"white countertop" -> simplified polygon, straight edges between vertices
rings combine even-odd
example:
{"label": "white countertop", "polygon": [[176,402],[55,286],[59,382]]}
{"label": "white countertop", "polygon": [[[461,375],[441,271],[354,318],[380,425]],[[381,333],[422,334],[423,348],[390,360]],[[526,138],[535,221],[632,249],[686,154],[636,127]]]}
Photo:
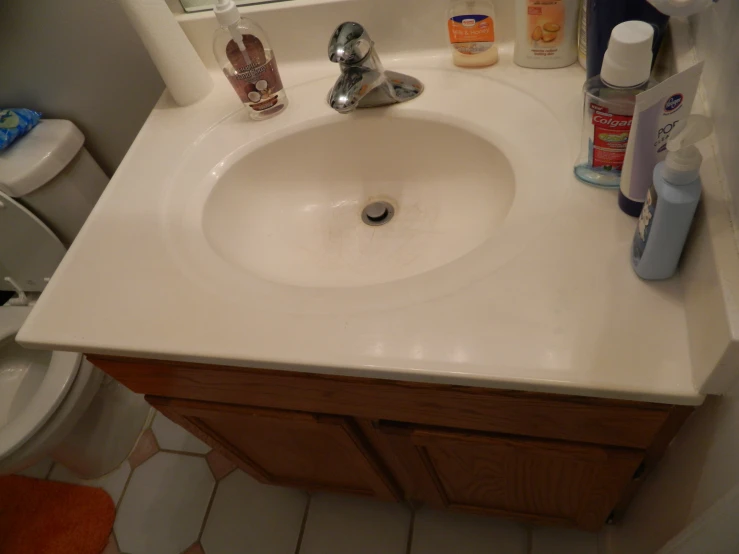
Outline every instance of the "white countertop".
{"label": "white countertop", "polygon": [[[496,271],[453,292],[393,307],[320,313],[271,307],[242,291],[208,290],[207,283],[194,283],[173,260],[161,224],[167,180],[187,149],[213,125],[241,107],[223,76],[213,72],[216,88],[208,98],[193,106],[178,109],[164,93],[88,221],[19,334],[19,341],[26,346],[93,353],[405,380],[549,392],[683,404],[700,404],[704,398],[693,388],[683,293],[679,277],[663,282],[641,282],[630,266],[629,251],[636,221],[618,210],[615,192],[591,188],[568,174],[563,200],[551,209],[551,219],[520,253]],[[567,130],[573,161],[578,147],[583,71],[579,66],[545,71],[520,68],[510,62],[510,48],[502,47],[502,63],[475,73],[504,81],[514,80],[547,106]],[[281,65],[291,103],[302,101],[296,85],[336,74],[336,65],[327,62]],[[413,68],[438,68],[456,72],[447,51],[426,51],[425,56],[384,58],[386,68],[413,74]]]}

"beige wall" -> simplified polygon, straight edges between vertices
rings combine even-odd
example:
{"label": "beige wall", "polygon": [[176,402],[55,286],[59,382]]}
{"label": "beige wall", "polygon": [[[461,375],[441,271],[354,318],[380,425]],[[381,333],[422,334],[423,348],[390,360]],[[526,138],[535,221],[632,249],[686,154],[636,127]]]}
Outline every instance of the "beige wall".
{"label": "beige wall", "polygon": [[46,117],[70,119],[85,133],[87,148],[110,176],[116,169],[163,89],[163,82],[117,2],[112,0],[8,0],[0,2],[0,107],[26,107],[42,111]]}
{"label": "beige wall", "polygon": [[739,110],[737,106],[737,93],[739,89],[739,0],[721,0],[711,9],[691,19],[691,24],[699,57],[705,60],[703,79],[711,112],[714,116],[715,130],[718,141],[722,161],[727,179],[728,190],[732,197],[735,214],[739,214],[739,129]]}

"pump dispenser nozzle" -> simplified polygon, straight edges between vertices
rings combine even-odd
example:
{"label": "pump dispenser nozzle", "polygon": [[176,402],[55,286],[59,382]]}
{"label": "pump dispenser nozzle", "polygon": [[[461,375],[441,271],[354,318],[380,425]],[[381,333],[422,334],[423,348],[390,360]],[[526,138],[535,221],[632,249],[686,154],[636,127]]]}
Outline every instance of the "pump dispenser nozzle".
{"label": "pump dispenser nozzle", "polygon": [[246,47],[244,43],[242,35],[238,28],[241,17],[234,0],[219,0],[214,7],[214,13],[219,24],[223,27],[227,28],[232,38],[238,47],[247,65],[251,63],[250,59],[246,51]]}
{"label": "pump dispenser nozzle", "polygon": [[690,115],[687,119],[680,122],[676,131],[667,143],[668,152],[662,172],[663,178],[673,184],[677,185],[690,183],[698,178],[700,166],[703,158],[698,149],[694,144],[710,135],[714,129],[710,119],[701,115]]}

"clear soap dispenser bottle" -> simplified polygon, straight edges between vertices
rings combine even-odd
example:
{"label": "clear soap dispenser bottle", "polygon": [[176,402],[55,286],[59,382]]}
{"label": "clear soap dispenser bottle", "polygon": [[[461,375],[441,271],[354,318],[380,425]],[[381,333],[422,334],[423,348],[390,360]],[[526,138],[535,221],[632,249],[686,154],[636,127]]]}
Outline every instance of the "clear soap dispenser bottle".
{"label": "clear soap dispenser bottle", "polygon": [[493,3],[489,0],[452,0],[448,12],[448,28],[449,38],[454,64],[461,67],[483,67],[495,64],[498,60],[498,51],[495,41],[495,15]]}
{"label": "clear soap dispenser bottle", "polygon": [[264,120],[281,112],[287,107],[288,101],[280,76],[274,54],[265,32],[256,22],[241,16],[233,0],[219,0],[213,9],[220,27],[214,35],[213,47],[215,57],[226,77],[246,107],[252,120]]}

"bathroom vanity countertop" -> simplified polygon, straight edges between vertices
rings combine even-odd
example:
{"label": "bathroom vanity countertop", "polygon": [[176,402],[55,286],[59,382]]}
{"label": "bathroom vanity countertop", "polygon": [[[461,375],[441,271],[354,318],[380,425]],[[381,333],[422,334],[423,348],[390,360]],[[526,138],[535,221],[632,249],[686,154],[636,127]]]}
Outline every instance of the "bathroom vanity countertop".
{"label": "bathroom vanity countertop", "polygon": [[[186,152],[214,125],[241,107],[223,76],[214,71],[215,91],[203,101],[187,108],[175,108],[166,92],[151,114],[100,201],[19,334],[18,341],[27,346],[92,353],[300,371],[697,405],[704,399],[693,387],[683,293],[679,277],[661,282],[642,282],[631,270],[629,252],[636,221],[618,210],[615,193],[582,185],[570,174],[556,177],[567,180],[563,201],[555,205],[544,231],[533,237],[525,249],[493,273],[447,294],[373,309],[316,311],[273,309],[239,291],[212,290],[217,284],[193,282],[174,261],[162,225],[168,179]],[[513,81],[547,106],[567,131],[573,161],[578,148],[583,70],[576,64],[566,69],[542,71],[513,66],[509,48],[501,47],[501,64],[474,72],[480,76]],[[291,86],[336,74],[336,65],[327,62],[284,64],[281,68],[292,107],[305,101]],[[428,51],[423,55],[383,59],[387,68],[412,74],[415,68],[454,70],[447,51]],[[250,129],[265,123],[243,123]],[[510,131],[536,133],[536,128]],[[531,152],[531,163],[536,163],[537,152]],[[315,110],[330,110],[324,103]]]}

